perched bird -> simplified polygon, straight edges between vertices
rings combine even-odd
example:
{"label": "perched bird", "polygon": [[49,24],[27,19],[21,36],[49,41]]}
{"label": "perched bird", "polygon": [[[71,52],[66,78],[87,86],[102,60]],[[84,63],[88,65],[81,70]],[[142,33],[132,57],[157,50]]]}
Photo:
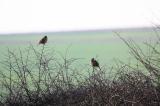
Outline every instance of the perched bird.
{"label": "perched bird", "polygon": [[39,44],[41,44],[45,45],[46,44],[48,39],[47,36],[44,36],[39,42]]}
{"label": "perched bird", "polygon": [[98,67],[100,69],[99,63],[93,58],[92,57],[91,62],[93,69],[94,67]]}

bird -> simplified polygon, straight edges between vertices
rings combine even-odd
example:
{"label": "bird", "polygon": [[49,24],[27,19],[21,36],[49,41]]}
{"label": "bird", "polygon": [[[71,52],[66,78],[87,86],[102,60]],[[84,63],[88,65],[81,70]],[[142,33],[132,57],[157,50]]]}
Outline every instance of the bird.
{"label": "bird", "polygon": [[47,36],[44,36],[39,42],[39,44],[41,44],[45,45],[46,44],[48,39]]}
{"label": "bird", "polygon": [[98,60],[96,60],[93,58],[92,57],[91,62],[93,68],[98,67],[100,69],[99,63],[96,61]]}

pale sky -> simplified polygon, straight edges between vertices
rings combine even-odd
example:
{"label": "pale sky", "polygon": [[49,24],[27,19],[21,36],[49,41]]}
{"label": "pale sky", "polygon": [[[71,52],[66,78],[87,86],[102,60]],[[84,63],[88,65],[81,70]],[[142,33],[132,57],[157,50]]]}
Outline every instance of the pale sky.
{"label": "pale sky", "polygon": [[100,29],[125,28],[132,27],[137,27],[154,26],[151,24],[160,24],[160,0],[0,0],[0,33],[15,33],[36,32],[59,31],[85,30]]}

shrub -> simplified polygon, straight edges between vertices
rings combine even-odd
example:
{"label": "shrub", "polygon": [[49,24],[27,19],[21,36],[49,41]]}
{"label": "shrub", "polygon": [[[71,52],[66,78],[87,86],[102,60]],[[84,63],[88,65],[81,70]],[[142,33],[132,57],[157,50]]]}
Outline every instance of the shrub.
{"label": "shrub", "polygon": [[[71,65],[79,59],[73,58],[67,58],[67,51],[63,57],[63,55],[57,56],[55,52],[49,52],[43,45],[40,50],[36,49],[32,45],[24,51],[19,50],[15,52],[8,50],[8,54],[6,60],[3,64],[6,70],[0,73],[1,77],[1,92],[1,105],[16,106],[65,106],[102,106],[109,105],[107,106],[118,105],[134,106],[141,105],[149,105],[156,106],[160,105],[160,92],[159,88],[160,84],[160,72],[159,61],[160,53],[159,49],[160,41],[159,39],[154,45],[147,43],[144,44],[150,49],[150,55],[146,54],[138,45],[131,41],[127,41],[121,37],[116,33],[124,42],[129,48],[131,55],[136,59],[138,63],[134,67],[133,65],[120,62],[117,66],[110,69],[104,67],[94,72],[95,69],[85,67],[85,69],[89,74],[85,75],[85,76],[80,73],[81,70],[74,67],[75,66]],[[118,72],[111,77],[113,78],[109,78],[106,73],[108,71],[114,71]]]}

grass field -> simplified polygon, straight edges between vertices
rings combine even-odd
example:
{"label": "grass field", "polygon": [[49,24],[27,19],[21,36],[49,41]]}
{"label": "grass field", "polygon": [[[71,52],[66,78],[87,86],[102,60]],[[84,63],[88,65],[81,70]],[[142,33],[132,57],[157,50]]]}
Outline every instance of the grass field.
{"label": "grass field", "polygon": [[[100,64],[103,65],[108,65],[113,64],[113,60],[116,58],[124,61],[128,60],[129,56],[128,49],[127,47],[122,40],[118,38],[115,33],[110,30],[102,30],[100,31],[96,31],[68,32],[50,33],[30,34],[18,34],[0,35],[0,52],[1,52],[0,56],[0,60],[3,61],[6,54],[8,48],[14,51],[16,51],[19,49],[23,50],[22,51],[28,47],[32,44],[33,46],[37,48],[41,48],[42,47],[37,45],[38,41],[45,35],[47,35],[49,40],[46,46],[47,50],[54,50],[58,53],[66,54],[65,53],[67,49],[68,51],[68,56],[71,57],[76,58],[80,58],[81,63],[84,64],[90,64],[90,59],[93,57],[99,60]],[[117,30],[122,37],[126,39],[131,39],[140,45],[146,41],[150,39],[154,40],[155,36],[155,32],[151,29],[131,29],[127,30]]]}

